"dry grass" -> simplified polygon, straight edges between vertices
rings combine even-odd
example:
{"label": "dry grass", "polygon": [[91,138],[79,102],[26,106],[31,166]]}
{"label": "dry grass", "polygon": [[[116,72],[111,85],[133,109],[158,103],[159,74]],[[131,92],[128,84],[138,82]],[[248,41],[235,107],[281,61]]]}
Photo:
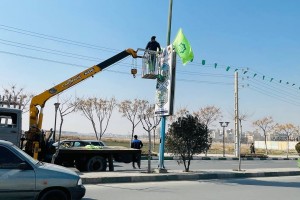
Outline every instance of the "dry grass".
{"label": "dry grass", "polygon": [[[130,139],[116,138],[109,138],[105,137],[101,140],[104,141],[107,145],[114,146],[120,146],[129,147],[130,145]],[[212,143],[211,147],[208,152],[208,154],[222,154],[223,152],[223,144],[221,143]],[[90,139],[94,140],[95,138],[96,137],[90,136],[79,136],[81,137],[75,136],[62,136],[62,140],[67,139]],[[234,144],[232,143],[227,143],[229,144],[225,144],[225,153],[228,154],[234,154]],[[241,144],[241,154],[249,154],[250,152],[250,144]],[[286,155],[286,151],[276,150],[268,150],[269,155]],[[149,147],[148,141],[143,140],[144,146],[142,150],[145,155],[148,151]],[[159,152],[159,140],[157,140],[153,150],[152,148],[152,152],[156,153]],[[256,153],[259,154],[265,154],[265,149],[260,149],[256,148]],[[298,155],[296,151],[294,150],[290,150],[289,155]],[[167,152],[167,148],[165,151]]]}

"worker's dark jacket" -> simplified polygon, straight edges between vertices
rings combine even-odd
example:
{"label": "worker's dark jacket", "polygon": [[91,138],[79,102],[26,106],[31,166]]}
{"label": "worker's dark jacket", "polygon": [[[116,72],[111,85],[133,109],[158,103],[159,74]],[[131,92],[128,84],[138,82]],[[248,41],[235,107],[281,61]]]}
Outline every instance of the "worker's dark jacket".
{"label": "worker's dark jacket", "polygon": [[151,41],[149,42],[148,43],[146,47],[146,49],[152,50],[153,51],[157,51],[157,47],[158,48],[160,52],[161,50],[160,44],[156,41]]}
{"label": "worker's dark jacket", "polygon": [[139,139],[134,139],[131,144],[131,148],[137,149],[141,149],[143,146],[143,145],[142,141],[138,140]]}

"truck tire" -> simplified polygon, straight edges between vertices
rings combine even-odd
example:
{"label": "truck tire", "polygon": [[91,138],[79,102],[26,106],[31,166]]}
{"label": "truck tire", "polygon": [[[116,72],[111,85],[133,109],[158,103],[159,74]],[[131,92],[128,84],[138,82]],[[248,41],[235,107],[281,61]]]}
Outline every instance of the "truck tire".
{"label": "truck tire", "polygon": [[107,160],[104,158],[100,156],[95,156],[91,158],[90,158],[87,163],[87,168],[86,166],[87,171],[106,171],[107,165]]}
{"label": "truck tire", "polygon": [[68,196],[64,191],[56,189],[52,190],[51,190],[44,192],[46,193],[43,193],[39,199],[40,200],[68,200]]}

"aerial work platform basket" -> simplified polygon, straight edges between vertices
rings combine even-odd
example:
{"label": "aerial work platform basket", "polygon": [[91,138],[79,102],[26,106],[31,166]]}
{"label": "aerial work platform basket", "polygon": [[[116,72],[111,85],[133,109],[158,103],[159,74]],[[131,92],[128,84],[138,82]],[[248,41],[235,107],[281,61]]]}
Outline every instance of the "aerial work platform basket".
{"label": "aerial work platform basket", "polygon": [[159,65],[159,55],[157,51],[148,50],[146,49],[138,49],[144,51],[144,55],[142,57],[142,78],[149,79],[156,79],[157,77]]}

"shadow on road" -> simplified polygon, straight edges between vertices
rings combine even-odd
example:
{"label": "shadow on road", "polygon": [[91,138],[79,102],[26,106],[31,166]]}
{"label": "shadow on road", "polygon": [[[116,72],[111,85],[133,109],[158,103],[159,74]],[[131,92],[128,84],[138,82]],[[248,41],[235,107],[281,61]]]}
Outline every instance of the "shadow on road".
{"label": "shadow on road", "polygon": [[[272,180],[268,181],[246,178],[244,179],[233,179],[211,180],[207,180],[204,182],[211,182],[215,184],[234,184],[245,185],[264,186],[281,187],[300,188],[300,182],[280,182],[280,179],[277,181]],[[203,181],[199,181],[199,182],[203,182]]]}

